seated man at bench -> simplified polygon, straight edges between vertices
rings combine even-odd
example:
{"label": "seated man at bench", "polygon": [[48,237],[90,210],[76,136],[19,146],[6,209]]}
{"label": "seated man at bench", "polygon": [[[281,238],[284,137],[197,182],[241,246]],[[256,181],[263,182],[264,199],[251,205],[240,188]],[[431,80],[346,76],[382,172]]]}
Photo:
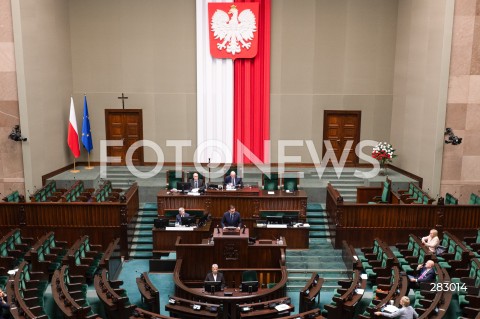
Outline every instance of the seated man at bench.
{"label": "seated man at bench", "polygon": [[434,261],[432,260],[428,260],[424,265],[420,264],[417,268],[417,276],[408,276],[409,280],[407,295],[410,288],[416,289],[420,288],[420,284],[423,283],[431,283],[435,281],[436,274],[433,268],[434,266]]}
{"label": "seated man at bench", "polygon": [[219,268],[217,264],[212,264],[212,268],[211,266],[212,271],[208,273],[207,274],[204,281],[207,282],[221,282],[221,284],[222,290],[225,286],[225,280],[223,274],[224,273],[218,272],[218,268]]}

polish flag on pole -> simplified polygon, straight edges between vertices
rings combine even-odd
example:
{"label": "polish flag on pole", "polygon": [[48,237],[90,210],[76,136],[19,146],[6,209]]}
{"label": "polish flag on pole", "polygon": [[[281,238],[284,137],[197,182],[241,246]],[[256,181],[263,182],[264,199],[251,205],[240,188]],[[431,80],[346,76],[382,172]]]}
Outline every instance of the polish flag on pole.
{"label": "polish flag on pole", "polygon": [[68,146],[70,147],[71,151],[75,158],[78,158],[80,155],[79,139],[76,118],[74,106],[73,97],[71,97],[70,112],[69,118],[68,135]]}

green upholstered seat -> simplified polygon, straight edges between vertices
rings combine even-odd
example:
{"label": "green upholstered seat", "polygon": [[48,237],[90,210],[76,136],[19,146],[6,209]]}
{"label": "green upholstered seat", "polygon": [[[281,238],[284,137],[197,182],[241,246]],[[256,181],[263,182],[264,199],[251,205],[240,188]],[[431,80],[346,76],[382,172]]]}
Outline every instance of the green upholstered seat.
{"label": "green upholstered seat", "polygon": [[299,188],[299,183],[298,172],[286,172],[282,179],[283,189],[286,191],[297,191]]}
{"label": "green upholstered seat", "polygon": [[369,204],[381,203],[385,203],[386,204],[390,203],[391,180],[388,179],[388,177],[384,183],[383,181],[383,185],[382,192],[381,196],[375,196]]}
{"label": "green upholstered seat", "polygon": [[242,282],[249,281],[258,281],[257,272],[258,271],[252,270],[245,270],[247,271],[243,271],[242,276]]}
{"label": "green upholstered seat", "polygon": [[168,170],[166,174],[167,182],[167,188],[170,189],[177,188],[177,183],[179,182],[183,182],[184,180],[184,176],[183,171]]}
{"label": "green upholstered seat", "polygon": [[471,193],[470,198],[468,204],[471,205],[480,205],[480,197],[477,195],[473,193]]}
{"label": "green upholstered seat", "polygon": [[262,186],[264,190],[270,190],[268,191],[274,190],[278,190],[279,188],[279,176],[277,172],[271,172],[268,177],[268,174],[263,174],[262,177]]}
{"label": "green upholstered seat", "polygon": [[8,195],[4,198],[2,199],[6,202],[19,202],[19,200],[20,196],[18,191],[15,191]]}
{"label": "green upholstered seat", "polygon": [[453,196],[452,194],[448,193],[446,193],[445,200],[445,205],[458,205],[458,199]]}

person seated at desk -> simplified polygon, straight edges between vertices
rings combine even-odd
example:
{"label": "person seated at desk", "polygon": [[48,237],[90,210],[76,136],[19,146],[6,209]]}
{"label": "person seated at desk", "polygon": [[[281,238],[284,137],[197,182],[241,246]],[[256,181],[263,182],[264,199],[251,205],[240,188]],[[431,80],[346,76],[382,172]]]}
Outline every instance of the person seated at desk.
{"label": "person seated at desk", "polygon": [[218,265],[216,264],[212,264],[212,271],[208,273],[207,274],[204,281],[218,281],[222,283],[222,288],[226,287],[225,286],[225,280],[223,274],[224,273],[218,272]]}
{"label": "person seated at desk", "polygon": [[182,207],[179,208],[179,212],[176,216],[176,224],[177,224],[181,225],[182,221],[181,218],[183,217],[187,217],[191,216],[187,213],[186,213],[184,208]]}
{"label": "person seated at desk", "polygon": [[408,276],[409,279],[408,286],[407,296],[410,289],[416,289],[420,288],[419,284],[422,283],[431,283],[435,281],[436,274],[433,268],[434,266],[434,261],[430,260],[428,260],[424,265],[420,264],[417,268],[417,276]]}
{"label": "person seated at desk", "polygon": [[204,187],[204,183],[202,179],[199,179],[199,177],[198,173],[194,173],[193,175],[193,179],[190,179],[190,181],[191,189],[195,189],[202,188]]}
{"label": "person seated at desk", "polygon": [[410,319],[418,318],[419,316],[416,312],[414,308],[410,306],[410,299],[405,296],[401,298],[400,303],[400,305],[403,307],[392,313],[384,312],[375,312],[374,314],[378,316],[383,316],[391,318]]}
{"label": "person seated at desk", "polygon": [[236,177],[236,175],[235,171],[231,171],[230,175],[225,178],[225,185],[227,186],[229,185],[233,187],[238,187],[242,188],[243,187],[243,183],[242,178]]}
{"label": "person seated at desk", "polygon": [[242,225],[240,213],[236,211],[235,207],[234,205],[230,205],[230,207],[229,211],[225,212],[222,218],[221,223],[222,228],[231,227],[235,227],[240,230],[241,225]]}
{"label": "person seated at desk", "polygon": [[422,237],[421,241],[423,242],[421,243],[427,247],[428,247],[429,251],[433,253],[437,252],[436,251],[436,249],[440,243],[440,241],[438,235],[438,231],[435,229],[431,229],[428,236]]}

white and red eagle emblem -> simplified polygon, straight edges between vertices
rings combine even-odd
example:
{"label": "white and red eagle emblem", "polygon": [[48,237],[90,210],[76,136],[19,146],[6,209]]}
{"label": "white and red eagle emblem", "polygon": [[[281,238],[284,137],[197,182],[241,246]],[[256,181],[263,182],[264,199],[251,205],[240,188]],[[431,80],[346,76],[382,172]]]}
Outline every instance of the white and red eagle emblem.
{"label": "white and red eagle emblem", "polygon": [[230,3],[209,3],[210,37],[210,50],[213,57],[218,58],[251,58],[256,55],[258,46],[258,39],[256,35],[257,29],[257,20],[259,3],[237,3],[233,5]]}

